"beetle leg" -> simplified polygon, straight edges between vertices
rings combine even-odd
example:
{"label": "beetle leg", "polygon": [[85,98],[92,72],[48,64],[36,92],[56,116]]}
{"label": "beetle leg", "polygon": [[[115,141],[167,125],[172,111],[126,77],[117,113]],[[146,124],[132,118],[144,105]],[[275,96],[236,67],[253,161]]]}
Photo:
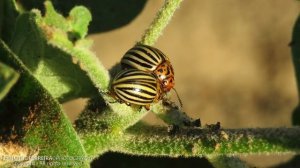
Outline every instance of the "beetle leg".
{"label": "beetle leg", "polygon": [[151,110],[150,109],[150,104],[148,104],[144,106],[147,111]]}

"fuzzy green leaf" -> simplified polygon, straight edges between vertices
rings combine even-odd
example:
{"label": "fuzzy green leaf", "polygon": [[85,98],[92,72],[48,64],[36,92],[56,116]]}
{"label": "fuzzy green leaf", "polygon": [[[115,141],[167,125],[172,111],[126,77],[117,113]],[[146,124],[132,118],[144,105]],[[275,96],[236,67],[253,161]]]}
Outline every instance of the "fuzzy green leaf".
{"label": "fuzzy green leaf", "polygon": [[[34,149],[39,149],[39,156],[60,157],[53,161],[64,162],[62,157],[72,156],[77,157],[75,156],[85,157],[86,155],[85,151],[71,123],[62,111],[59,104],[39,82],[34,77],[21,61],[8,47],[3,41],[0,41],[0,60],[14,68],[20,72],[20,78],[13,89],[7,96],[1,105],[1,109],[5,112],[1,114],[0,121],[2,130],[0,132],[1,139],[5,139],[22,143]],[[77,162],[81,165],[76,167],[89,167],[88,160],[84,159]],[[47,161],[42,163],[38,162],[37,161],[38,167],[47,167],[44,163],[51,163],[51,161]]]}
{"label": "fuzzy green leaf", "polygon": [[[72,56],[72,60],[79,65],[79,66],[86,74],[90,79],[86,81],[91,81],[97,89],[104,91],[108,90],[109,82],[109,73],[104,67],[98,59],[93,52],[90,51],[90,47],[92,42],[86,39],[76,39],[76,37],[80,37],[86,34],[87,27],[83,29],[78,31],[78,29],[85,25],[87,26],[87,20],[91,20],[91,17],[87,10],[88,9],[83,10],[84,7],[75,7],[71,12],[70,19],[66,19],[65,22],[69,22],[70,24],[67,31],[54,26],[48,25],[46,21],[45,23],[41,17],[38,22],[38,23],[46,36],[48,43],[52,46],[58,49],[68,55]],[[48,11],[53,9],[51,4],[48,0],[45,4],[46,6],[46,16]],[[80,26],[78,26],[79,23],[84,23]]]}
{"label": "fuzzy green leaf", "polygon": [[13,70],[13,69],[6,65],[0,62],[0,102],[3,99],[10,90],[11,88],[16,82],[19,77],[19,74]]}
{"label": "fuzzy green leaf", "polygon": [[[62,102],[79,97],[88,97],[97,93],[96,87],[103,89],[108,88],[109,76],[105,69],[90,50],[91,41],[84,39],[77,39],[77,37],[85,36],[87,29],[87,24],[90,20],[90,16],[87,10],[82,7],[77,7],[72,10],[70,18],[66,19],[55,11],[50,2],[46,2],[46,7],[47,11],[45,17],[42,17],[39,11],[35,10],[31,12],[22,14],[17,20],[15,33],[11,42],[10,41],[10,46],[34,75],[51,94]],[[69,35],[73,35],[77,34],[76,39]],[[82,27],[78,26],[79,23],[83,23]]]}
{"label": "fuzzy green leaf", "polygon": [[[79,35],[80,38],[82,38],[86,36],[87,35],[89,22],[92,20],[91,15],[87,8],[80,6],[81,7],[77,7],[71,10],[69,18],[71,22],[72,30],[72,32],[74,32]],[[82,19],[83,18],[85,19]]]}
{"label": "fuzzy green leaf", "polygon": [[[68,31],[70,29],[70,25],[68,21],[66,21],[66,20],[61,14],[57,13],[52,4],[50,1],[45,1],[44,6],[45,4],[45,9],[46,11],[45,16],[44,18],[40,18],[42,16],[38,16],[38,17],[44,21],[47,26],[55,28],[64,32]],[[90,21],[89,19],[88,22]]]}
{"label": "fuzzy green leaf", "polygon": [[[145,5],[147,1],[145,0],[99,0],[95,1],[91,0],[79,1],[69,1],[51,0],[57,10],[61,12],[66,16],[71,9],[76,5],[82,5],[87,7],[91,12],[93,19],[90,25],[89,32],[91,33],[95,33],[112,30],[123,26],[131,22],[141,12]],[[17,1],[26,9],[29,10],[34,9],[32,8],[43,10],[43,2],[46,0],[35,1],[37,0],[21,0]]]}

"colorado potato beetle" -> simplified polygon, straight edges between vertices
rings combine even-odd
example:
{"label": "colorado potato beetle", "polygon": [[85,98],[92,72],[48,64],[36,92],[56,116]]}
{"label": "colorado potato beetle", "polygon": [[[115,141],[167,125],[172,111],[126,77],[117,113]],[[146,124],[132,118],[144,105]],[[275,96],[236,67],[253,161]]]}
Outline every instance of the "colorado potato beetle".
{"label": "colorado potato beetle", "polygon": [[161,85],[154,74],[136,69],[128,69],[120,72],[116,75],[111,84],[111,91],[114,97],[121,102],[123,102],[127,104],[128,105],[133,104],[143,106],[145,106],[148,110],[151,103],[156,102],[161,99],[162,99],[162,94],[163,94],[162,90]]}
{"label": "colorado potato beetle", "polygon": [[156,75],[162,86],[164,92],[168,92],[173,88],[175,84],[174,79],[174,71],[172,66],[167,56],[160,51],[159,49],[146,45],[144,45],[138,44],[126,52],[121,61],[121,63],[122,67],[126,69],[131,68],[138,69],[143,71],[152,72]]}

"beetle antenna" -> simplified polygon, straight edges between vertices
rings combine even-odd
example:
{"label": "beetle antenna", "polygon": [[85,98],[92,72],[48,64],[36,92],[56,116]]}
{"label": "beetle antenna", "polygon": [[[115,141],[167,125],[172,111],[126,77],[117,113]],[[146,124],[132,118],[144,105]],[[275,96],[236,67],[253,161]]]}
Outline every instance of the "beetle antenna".
{"label": "beetle antenna", "polygon": [[172,88],[175,92],[180,104],[181,109],[183,106],[182,100],[180,98],[178,93],[175,88]]}

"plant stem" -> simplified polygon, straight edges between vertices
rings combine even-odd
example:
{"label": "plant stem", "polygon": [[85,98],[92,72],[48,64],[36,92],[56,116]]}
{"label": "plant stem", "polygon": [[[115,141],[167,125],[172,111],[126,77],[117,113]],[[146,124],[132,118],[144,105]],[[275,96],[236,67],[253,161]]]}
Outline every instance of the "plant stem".
{"label": "plant stem", "polygon": [[206,156],[212,156],[225,155],[230,156],[237,155],[260,154],[267,154],[300,153],[300,127],[286,128],[260,128],[238,129],[223,129],[215,131],[209,129],[191,128],[182,129],[174,135],[168,135],[167,129],[163,127],[143,126],[135,126],[127,130],[129,131],[121,136],[120,137],[121,141],[117,146],[113,146],[110,150],[137,155],[158,156],[164,156],[175,157],[182,156],[186,157],[199,156],[199,157]]}
{"label": "plant stem", "polygon": [[188,115],[172,102],[167,102],[164,100],[152,105],[151,111],[164,121],[165,123],[169,125],[186,126],[200,126],[200,120],[199,118],[199,122],[197,125],[197,120],[194,120],[190,117]]}
{"label": "plant stem", "polygon": [[139,43],[147,45],[152,45],[156,42],[158,38],[162,33],[162,32],[164,29],[168,24],[177,8],[178,8],[180,4],[183,0],[165,0],[165,2],[163,6],[157,14],[155,18],[150,25],[148,29],[147,29],[142,37],[141,41]]}
{"label": "plant stem", "polygon": [[218,130],[195,128],[183,128],[171,136],[166,127],[148,126],[139,123],[126,130],[126,132],[117,134],[108,134],[96,132],[88,132],[82,136],[82,141],[89,156],[95,156],[106,151],[112,151],[136,155],[177,157],[181,156],[186,157],[207,157],[212,158],[225,155],[228,156],[233,156],[255,154],[271,154],[300,153],[300,127],[284,128],[258,128],[236,129],[222,129]]}

